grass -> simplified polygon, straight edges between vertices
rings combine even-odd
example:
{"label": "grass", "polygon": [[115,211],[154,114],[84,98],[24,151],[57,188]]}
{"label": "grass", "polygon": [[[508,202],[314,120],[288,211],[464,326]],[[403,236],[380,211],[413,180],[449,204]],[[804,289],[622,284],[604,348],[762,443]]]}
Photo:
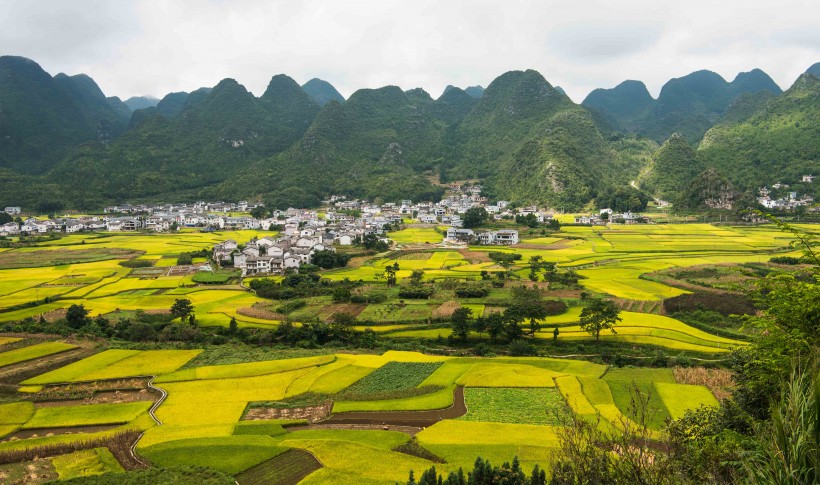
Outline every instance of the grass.
{"label": "grass", "polygon": [[469,412],[459,420],[517,424],[552,425],[558,425],[566,421],[568,409],[559,392],[555,389],[537,388],[467,388],[465,392],[465,402]]}
{"label": "grass", "polygon": [[372,372],[346,389],[344,394],[362,395],[400,391],[416,387],[440,367],[441,363],[394,362],[393,362],[389,362]]}
{"label": "grass", "polygon": [[671,369],[660,369],[630,368],[624,368],[612,369],[605,375],[603,379],[611,390],[613,402],[624,415],[634,418],[631,405],[636,390],[645,396],[649,396],[647,423],[651,429],[661,429],[666,419],[672,417],[656,391],[655,387],[657,383],[675,384],[675,380]]}
{"label": "grass", "polygon": [[196,438],[180,440],[157,444],[142,449],[139,451],[155,465],[163,467],[194,466],[208,467],[232,475],[240,473],[260,463],[287,451],[284,447],[278,446],[275,440],[269,436],[249,435],[206,438]]}
{"label": "grass", "polygon": [[46,342],[21,348],[0,352],[0,367],[35,359],[76,348],[75,345],[59,342]]}
{"label": "grass", "polygon": [[108,449],[104,447],[100,447],[55,457],[51,459],[53,465],[59,477],[59,480],[66,480],[79,477],[84,477],[96,475],[101,475],[109,473],[121,473],[125,471],[117,460]]}
{"label": "grass", "polygon": [[95,425],[127,423],[135,419],[151,407],[152,402],[131,402],[133,403],[99,404],[72,406],[44,407],[36,410],[32,418],[23,425],[22,429],[32,429]]}

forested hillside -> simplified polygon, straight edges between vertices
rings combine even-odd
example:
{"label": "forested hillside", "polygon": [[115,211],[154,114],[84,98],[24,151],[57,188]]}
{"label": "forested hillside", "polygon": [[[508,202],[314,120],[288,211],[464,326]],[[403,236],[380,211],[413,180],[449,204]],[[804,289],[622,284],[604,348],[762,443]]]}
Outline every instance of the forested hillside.
{"label": "forested hillside", "polygon": [[650,195],[668,199],[686,190],[694,177],[710,167],[741,190],[777,180],[794,181],[799,175],[818,172],[818,78],[808,72],[784,94],[760,69],[738,75],[730,84],[713,72],[701,71],[667,82],[656,101],[640,81],[627,81],[610,90],[594,90],[580,106],[534,70],[507,72],[484,89],[477,85],[464,90],[449,85],[437,100],[420,88],[404,91],[396,86],[358,90],[345,100],[331,84],[315,78],[301,86],[285,74],[274,76],[263,94],[257,98],[234,79],[224,79],[215,86],[168,94],[161,99],[106,97],[90,76],[57,74],[53,78],[32,61],[18,57],[0,57],[0,205],[21,205],[48,212],[62,208],[95,209],[112,202],[151,200],[173,201],[208,198],[261,200],[274,207],[310,206],[331,194],[387,200],[439,198],[447,181],[479,179],[490,197],[575,211],[600,195],[636,182]]}

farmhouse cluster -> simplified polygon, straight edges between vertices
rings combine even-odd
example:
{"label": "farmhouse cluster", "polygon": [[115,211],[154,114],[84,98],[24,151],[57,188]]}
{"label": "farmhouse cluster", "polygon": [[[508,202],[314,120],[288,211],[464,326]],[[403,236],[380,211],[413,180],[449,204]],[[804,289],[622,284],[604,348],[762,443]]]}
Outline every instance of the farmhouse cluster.
{"label": "farmhouse cluster", "polygon": [[[765,186],[759,189],[758,203],[768,209],[793,210],[800,208],[811,207],[814,201],[813,197],[807,194],[799,195],[798,191],[791,190],[789,185],[778,182],[773,184],[771,188]],[[809,175],[803,175],[801,182],[812,184],[815,176]],[[810,209],[820,210],[820,208],[812,208]]]}

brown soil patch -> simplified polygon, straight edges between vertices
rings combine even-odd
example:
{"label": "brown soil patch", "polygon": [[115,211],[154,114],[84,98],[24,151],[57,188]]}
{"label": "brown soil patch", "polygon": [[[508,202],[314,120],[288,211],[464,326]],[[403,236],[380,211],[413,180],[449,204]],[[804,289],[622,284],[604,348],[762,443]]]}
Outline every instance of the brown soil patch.
{"label": "brown soil patch", "polygon": [[270,320],[282,320],[286,317],[279,313],[274,312],[264,308],[256,306],[251,307],[241,307],[236,310],[239,315],[247,316],[249,317]]}
{"label": "brown soil patch", "polygon": [[496,306],[485,306],[482,316],[488,316],[494,314],[503,313],[505,309],[504,307]]}
{"label": "brown soil patch", "polygon": [[25,430],[19,431],[0,440],[0,442],[6,442],[32,438],[53,436],[70,434],[93,433],[105,431],[119,427],[120,425],[114,424],[112,425],[105,425],[85,426],[69,427],[49,428]]}
{"label": "brown soil patch", "polygon": [[52,407],[71,406],[95,404],[104,404],[126,403],[144,401],[156,402],[162,396],[157,393],[149,389],[142,389],[140,390],[124,390],[104,391],[95,393],[91,396],[84,399],[55,400],[36,402],[34,407]]}
{"label": "brown soil patch", "polygon": [[357,304],[349,303],[347,304],[333,304],[325,306],[321,309],[320,314],[324,315],[325,320],[330,320],[335,313],[346,313],[356,317],[366,309],[367,305],[365,304]]}
{"label": "brown soil patch", "polygon": [[441,319],[450,318],[455,311],[461,307],[460,303],[456,301],[449,301],[442,304],[437,308],[433,310],[432,314],[432,318],[437,319]]}
{"label": "brown soil patch", "polygon": [[134,378],[128,379],[118,379],[104,380],[72,384],[63,384],[47,386],[42,392],[53,392],[57,393],[64,392],[91,392],[110,391],[139,390],[146,389],[147,385],[148,379]]}
{"label": "brown soil patch", "polygon": [[49,322],[53,322],[57,320],[65,318],[68,309],[62,308],[61,309],[57,309],[41,314],[44,319]]}
{"label": "brown soil patch", "polygon": [[724,369],[713,369],[701,367],[675,367],[672,371],[677,382],[681,384],[702,385],[708,388],[719,401],[721,401],[731,396],[731,391],[735,385],[733,378],[733,374],[729,371]]}
{"label": "brown soil patch", "polygon": [[272,419],[293,420],[300,420],[304,419],[311,423],[321,421],[328,417],[332,410],[332,402],[329,401],[321,405],[296,408],[283,409],[275,408],[249,408],[242,420],[268,420]]}
{"label": "brown soil patch", "polygon": [[467,411],[464,396],[463,386],[459,386],[454,391],[454,404],[447,408],[438,410],[416,411],[394,411],[372,412],[347,412],[334,414],[328,419],[321,424],[368,425],[387,425],[425,428],[432,425],[443,419],[453,419],[463,416]]}
{"label": "brown soil patch", "polygon": [[471,251],[467,248],[462,249],[457,250],[461,256],[472,264],[475,264],[487,262],[492,262],[492,259],[488,257],[488,252]]}

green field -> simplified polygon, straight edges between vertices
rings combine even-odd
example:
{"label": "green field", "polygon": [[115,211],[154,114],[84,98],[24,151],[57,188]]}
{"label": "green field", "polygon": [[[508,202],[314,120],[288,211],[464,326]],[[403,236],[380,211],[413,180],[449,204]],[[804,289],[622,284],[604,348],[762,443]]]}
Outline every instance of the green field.
{"label": "green field", "polygon": [[110,404],[96,404],[76,406],[67,406],[45,407],[37,409],[32,418],[25,422],[22,429],[48,428],[127,423],[135,419],[150,408],[151,402],[132,402],[134,403]]}
{"label": "green field", "polygon": [[465,401],[469,412],[459,420],[516,424],[558,425],[566,421],[567,413],[567,407],[561,395],[555,389],[537,388],[470,388],[465,390]]}

